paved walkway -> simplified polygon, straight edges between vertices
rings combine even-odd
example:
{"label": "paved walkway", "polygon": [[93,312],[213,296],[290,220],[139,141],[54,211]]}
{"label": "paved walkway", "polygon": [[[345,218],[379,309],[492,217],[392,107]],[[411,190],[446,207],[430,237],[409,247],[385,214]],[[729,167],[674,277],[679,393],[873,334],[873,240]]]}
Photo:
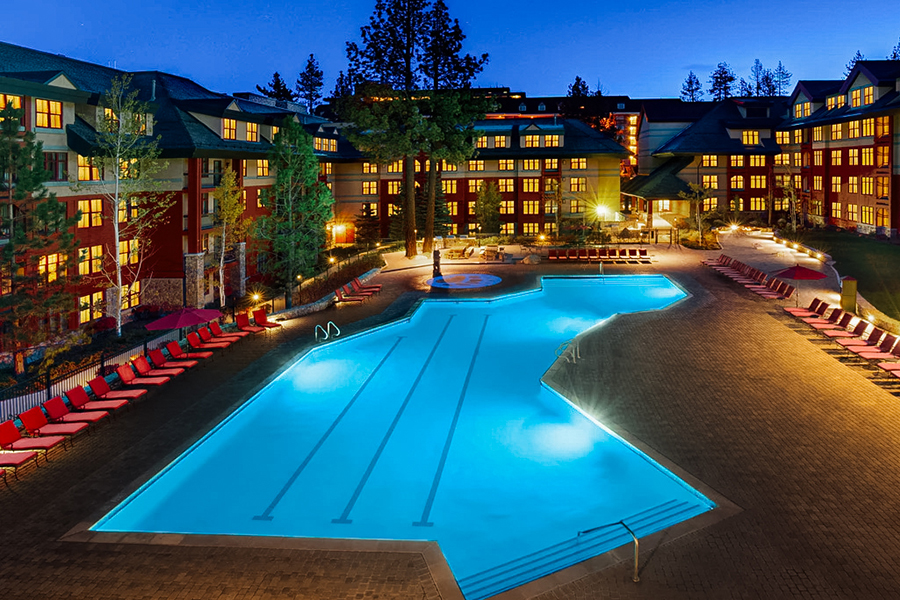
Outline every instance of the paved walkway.
{"label": "paved walkway", "polygon": [[[556,587],[521,588],[506,596],[557,599],[899,598],[900,588],[897,490],[900,486],[900,384],[810,333],[781,311],[781,303],[762,299],[698,263],[701,258],[720,254],[654,245],[652,265],[606,265],[606,273],[665,272],[692,294],[687,300],[664,312],[620,316],[584,338],[581,349],[584,360],[556,371],[555,383],[598,419],[640,442],[738,505],[738,514],[679,538],[660,536],[662,543],[642,545],[640,584],[633,584],[628,560]],[[115,503],[144,474],[161,467],[231,411],[298,352],[311,345],[314,326],[334,319],[346,333],[404,315],[419,299],[434,293],[424,283],[431,275],[430,263],[402,262],[376,278],[386,291],[363,306],[338,306],[287,323],[285,333],[254,336],[167,385],[66,452],[53,453],[51,464],[21,473],[22,480],[0,490],[0,599],[110,598],[405,599],[440,598],[440,592],[422,554],[396,552],[341,552],[253,547],[208,547],[60,542],[68,531]],[[533,286],[541,273],[595,273],[597,265],[561,264],[535,265],[444,265],[444,272],[492,272],[504,278],[500,286],[478,292],[443,291],[439,294],[479,295]],[[795,257],[765,251],[767,242],[723,239],[727,254],[743,253],[773,267],[793,265]]]}

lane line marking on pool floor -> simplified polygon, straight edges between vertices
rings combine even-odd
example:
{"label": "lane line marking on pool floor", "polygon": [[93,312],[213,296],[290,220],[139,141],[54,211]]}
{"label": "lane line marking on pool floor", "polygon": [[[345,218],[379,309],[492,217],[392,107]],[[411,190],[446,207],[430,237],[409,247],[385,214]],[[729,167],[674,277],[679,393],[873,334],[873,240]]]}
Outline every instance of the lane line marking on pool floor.
{"label": "lane line marking on pool floor", "polygon": [[420,520],[411,524],[415,526],[429,527],[434,525],[428,520],[450,449],[455,431],[457,427],[463,404],[484,336],[490,315],[485,315],[484,320],[459,397],[455,412],[452,419],[442,452],[422,515]]}
{"label": "lane line marking on pool floor", "polygon": [[353,508],[390,439],[412,397],[442,341],[453,320],[456,315],[451,314],[415,380],[411,388],[396,414],[394,419],[385,434],[380,444],[340,517],[331,521],[336,524],[349,524],[353,522],[348,517]]}
{"label": "lane line marking on pool floor", "polygon": [[367,387],[403,339],[403,336],[399,336],[395,342],[360,387],[342,411],[324,433],[303,461],[289,478],[263,513],[252,517],[252,520],[273,521],[271,514],[325,442]]}

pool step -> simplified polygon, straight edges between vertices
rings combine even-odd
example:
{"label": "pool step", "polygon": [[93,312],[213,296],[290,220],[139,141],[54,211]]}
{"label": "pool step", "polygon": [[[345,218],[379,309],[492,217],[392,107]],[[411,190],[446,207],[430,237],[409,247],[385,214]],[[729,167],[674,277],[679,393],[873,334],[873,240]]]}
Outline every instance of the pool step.
{"label": "pool step", "polygon": [[[566,540],[492,568],[458,580],[459,587],[467,600],[481,600],[567,567],[632,541],[630,534],[620,526],[609,526]],[[704,503],[672,500],[623,519],[639,538],[673,525],[708,510]]]}

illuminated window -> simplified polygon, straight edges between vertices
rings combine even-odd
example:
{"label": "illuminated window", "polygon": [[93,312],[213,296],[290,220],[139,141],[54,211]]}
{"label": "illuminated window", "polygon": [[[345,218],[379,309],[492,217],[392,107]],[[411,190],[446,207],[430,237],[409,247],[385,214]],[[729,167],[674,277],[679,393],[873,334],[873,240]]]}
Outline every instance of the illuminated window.
{"label": "illuminated window", "polygon": [[838,95],[827,99],[828,110],[831,110],[833,108],[838,108],[843,107],[846,103],[846,95]]}
{"label": "illuminated window", "polygon": [[318,137],[314,137],[314,150],[318,151],[322,151],[327,148],[327,141],[322,138]]}
{"label": "illuminated window", "polygon": [[363,181],[362,184],[362,195],[378,195],[378,182],[374,181]]}
{"label": "illuminated window", "polygon": [[841,177],[837,176],[833,176],[831,179],[831,191],[837,193],[841,192]]}
{"label": "illuminated window", "polygon": [[718,209],[718,200],[714,197],[704,198],[702,204],[702,211],[707,212]]}
{"label": "illuminated window", "polygon": [[468,160],[468,171],[485,171],[485,160]]}
{"label": "illuminated window", "polygon": [[823,150],[817,150],[813,152],[814,166],[823,166]]}
{"label": "illuminated window", "polygon": [[810,116],[811,108],[811,102],[805,102],[803,103],[799,103],[794,106],[794,116],[798,119]]}
{"label": "illuminated window", "polygon": [[450,194],[457,194],[457,180],[442,180],[441,185],[442,183],[442,190],[445,195]]}
{"label": "illuminated window", "polygon": [[378,172],[378,168],[376,164],[368,162],[362,162],[362,170],[363,174],[375,174]]}
{"label": "illuminated window", "polygon": [[501,171],[511,171],[515,169],[514,160],[510,159],[500,159],[498,162],[498,169]]}
{"label": "illuminated window", "polygon": [[120,264],[124,265],[127,264],[137,264],[139,257],[139,240],[133,239],[134,240],[119,241],[119,256]]}
{"label": "illuminated window", "polygon": [[873,195],[875,190],[874,189],[874,177],[865,176],[861,178],[861,193],[864,195]]}
{"label": "illuminated window", "polygon": [[841,123],[831,124],[831,140],[839,140],[843,138],[843,128]]}
{"label": "illuminated window", "polygon": [[855,108],[861,106],[862,102],[862,89],[856,89],[851,91],[851,107]]}
{"label": "illuminated window", "polygon": [[869,105],[874,103],[874,86],[868,86],[863,89],[863,105]]}
{"label": "illuminated window", "polygon": [[586,158],[573,158],[570,162],[570,168],[573,170],[587,170]]}
{"label": "illuminated window", "polygon": [[257,160],[257,177],[269,177],[269,160]]}
{"label": "illuminated window", "polygon": [[508,145],[508,136],[494,136],[494,148],[506,148]]}
{"label": "illuminated window", "polygon": [[98,198],[97,199],[83,200],[78,200],[78,209],[81,213],[77,227],[80,228],[94,227],[102,225],[102,200]]}
{"label": "illuminated window", "polygon": [[587,177],[570,177],[570,192],[587,192]]}
{"label": "illuminated window", "polygon": [[790,144],[790,131],[776,131],[776,142],[780,145],[785,145]]}
{"label": "illuminated window", "polygon": [[775,156],[775,166],[784,166],[789,165],[790,159],[790,153],[781,153]]}
{"label": "illuminated window", "polygon": [[824,130],[823,126],[818,126],[813,128],[813,141],[822,141],[824,138]]}
{"label": "illuminated window", "polygon": [[709,189],[718,189],[718,177],[715,175],[702,175],[702,186]]}
{"label": "illuminated window", "polygon": [[232,140],[236,140],[236,121],[233,119],[223,119],[223,139]]}
{"label": "illuminated window", "polygon": [[96,319],[103,317],[103,292],[99,291],[89,295],[80,297],[79,300],[79,320],[80,324],[84,324]]}
{"label": "illuminated window", "polygon": [[468,179],[468,193],[477,193],[485,181],[482,179]]}
{"label": "illuminated window", "polygon": [[246,160],[242,160],[241,162],[240,160],[241,166],[241,176],[245,178],[248,176],[248,162],[250,162]]}
{"label": "illuminated window", "polygon": [[740,155],[730,155],[730,166],[734,168],[742,168],[744,165],[744,156]]}
{"label": "illuminated window", "polygon": [[838,202],[832,202],[832,217],[838,219],[842,219],[842,204]]}
{"label": "illuminated window", "polygon": [[399,205],[391,203],[392,204],[388,204],[387,208],[387,212],[388,216],[392,216],[396,214],[399,214]]}
{"label": "illuminated window", "polygon": [[745,145],[759,145],[759,130],[742,130],[742,143]]}
{"label": "illuminated window", "polygon": [[584,210],[583,203],[581,199],[572,199],[570,202],[570,213],[582,213]]}
{"label": "illuminated window", "polygon": [[327,176],[333,174],[333,163],[329,162],[320,163],[319,167],[319,171],[320,175]]}
{"label": "illuminated window", "polygon": [[22,96],[7,94],[0,93],[0,111],[9,106],[16,109],[22,109]]}
{"label": "illuminated window", "polygon": [[875,135],[875,118],[862,119],[862,128],[861,135],[864,137],[871,137]]}
{"label": "illuminated window", "polygon": [[279,131],[279,127],[275,126],[272,126],[272,139],[274,142],[275,136],[277,136]]}
{"label": "illuminated window", "polygon": [[847,182],[847,193],[855,194],[859,192],[858,185],[858,177],[854,176],[849,176]]}
{"label": "illuminated window", "polygon": [[754,211],[761,211],[766,209],[765,197],[750,197],[750,206],[749,210]]}
{"label": "illuminated window", "polygon": [[[401,185],[401,181],[397,180],[392,181],[387,181],[387,191],[388,195],[396,196],[400,194]],[[376,182],[369,182],[376,185],[374,186],[378,187]]]}
{"label": "illuminated window", "polygon": [[511,178],[503,178],[498,181],[499,192],[511,193],[515,191],[515,180]]}
{"label": "illuminated window", "polygon": [[554,158],[549,158],[544,160],[544,170],[549,171],[557,171],[559,168],[559,163],[558,159]]}
{"label": "illuminated window", "polygon": [[536,171],[540,170],[540,161],[537,159],[527,159],[523,161],[523,170],[528,171]]}
{"label": "illuminated window", "polygon": [[539,232],[538,223],[522,223],[522,234],[528,236],[533,236],[538,235]]}
{"label": "illuminated window", "polygon": [[62,106],[61,102],[39,99],[35,99],[35,126],[41,128],[62,129]]}
{"label": "illuminated window", "polygon": [[77,159],[78,171],[78,181],[98,181],[101,179],[99,167],[95,166],[92,159],[84,156],[78,155]]}
{"label": "illuminated window", "polygon": [[337,139],[328,139],[328,151],[331,152],[337,152]]}
{"label": "illuminated window", "polygon": [[846,218],[851,221],[857,221],[858,217],[858,204],[851,204],[847,204]]}
{"label": "illuminated window", "polygon": [[875,120],[875,134],[877,138],[884,137],[890,135],[890,117],[885,116],[883,117],[877,117]]}
{"label": "illuminated window", "polygon": [[117,208],[117,218],[120,223],[128,222],[126,221],[135,215],[137,210],[136,201],[138,199],[131,197],[120,198]]}
{"label": "illuminated window", "polygon": [[800,152],[796,152],[794,153],[793,154],[793,165],[798,167],[802,165],[802,155]]}
{"label": "illuminated window", "polygon": [[446,204],[449,216],[458,216],[458,208],[459,202],[447,202]]}
{"label": "illuminated window", "polygon": [[123,284],[122,288],[121,303],[121,307],[123,310],[136,307],[140,304],[140,281],[136,281],[131,284]]}
{"label": "illuminated window", "polygon": [[557,226],[554,221],[544,222],[544,232],[550,235],[555,235],[557,230]]}
{"label": "illuminated window", "polygon": [[58,276],[64,269],[64,261],[64,257],[60,254],[54,253],[46,255],[40,257],[38,264],[38,271],[42,279],[46,283],[51,283],[57,280]]}
{"label": "illuminated window", "polygon": [[449,172],[454,172],[458,171],[458,167],[456,164],[452,164],[442,160],[442,165],[441,167],[442,171]]}
{"label": "illuminated window", "polygon": [[717,155],[702,155],[701,164],[702,167],[717,167]]}
{"label": "illuminated window", "polygon": [[509,215],[514,214],[515,210],[515,200],[502,200],[500,204],[500,214]]}
{"label": "illuminated window", "polygon": [[865,205],[861,207],[860,214],[860,222],[865,224],[874,225],[874,207]]}
{"label": "illuminated window", "polygon": [[[793,175],[793,187],[798,190],[801,189],[808,191],[808,186],[802,183],[802,175]],[[802,184],[802,188],[801,187]]]}
{"label": "illuminated window", "polygon": [[536,178],[527,178],[522,180],[522,192],[539,192],[540,190],[539,186],[540,180]]}
{"label": "illuminated window", "polygon": [[540,136],[536,135],[525,135],[525,140],[524,140],[526,148],[535,148],[539,147],[540,143]]}
{"label": "illuminated window", "polygon": [[848,123],[848,139],[854,139],[860,137],[860,120],[853,120]]}
{"label": "illuminated window", "polygon": [[633,115],[629,116],[628,117],[628,123],[631,125],[636,125],[637,121],[637,116]]}
{"label": "illuminated window", "polygon": [[831,155],[831,162],[832,166],[842,166],[842,150],[838,149],[836,150],[832,150]]}
{"label": "illuminated window", "polygon": [[544,208],[545,214],[556,214],[558,209],[558,203],[554,200],[549,200],[544,202]]}
{"label": "illuminated window", "polygon": [[805,130],[802,130],[798,129],[793,132],[793,143],[795,144],[799,144],[803,142],[803,141]]}
{"label": "illuminated window", "polygon": [[545,178],[544,181],[544,193],[554,193],[558,192],[559,188],[560,180],[553,178]]}
{"label": "illuminated window", "polygon": [[81,248],[79,254],[79,275],[88,275],[92,273],[100,273],[102,270],[103,248],[102,244],[93,246]]}
{"label": "illuminated window", "polygon": [[399,173],[403,172],[403,163],[402,158],[401,160],[393,161],[387,165],[387,173]]}
{"label": "illuminated window", "polygon": [[730,188],[734,190],[744,190],[744,179],[742,175],[737,175],[730,178]]}
{"label": "illuminated window", "polygon": [[487,148],[488,146],[487,141],[488,143],[487,137],[485,136],[480,136],[476,141],[475,147],[478,148]]}
{"label": "illuminated window", "polygon": [[876,153],[876,167],[885,167],[889,166],[889,146],[880,146],[875,149]]}
{"label": "illuminated window", "polygon": [[657,212],[669,212],[671,209],[671,205],[670,200],[657,200]]}
{"label": "illuminated window", "polygon": [[787,199],[783,198],[773,198],[773,210],[778,211],[783,211],[789,209],[789,203]]}
{"label": "illuminated window", "polygon": [[549,135],[544,136],[545,147],[560,147],[560,136],[555,134]]}
{"label": "illuminated window", "polygon": [[258,124],[247,122],[246,125],[246,138],[248,142],[259,142],[258,129]]}
{"label": "illuminated window", "polygon": [[875,213],[875,225],[878,227],[888,227],[887,208],[876,208]]}
{"label": "illuminated window", "polygon": [[760,189],[766,187],[766,175],[752,175],[750,178],[750,187],[754,189]]}
{"label": "illuminated window", "polygon": [[813,178],[813,187],[814,191],[823,191],[823,177],[820,175],[815,175]]}
{"label": "illuminated window", "polygon": [[468,209],[467,214],[470,215],[475,215],[476,213],[476,205],[477,205],[476,201],[470,201],[467,203]]}
{"label": "illuminated window", "polygon": [[877,176],[876,179],[876,196],[880,198],[885,198],[888,196],[890,183],[889,177],[883,176]]}
{"label": "illuminated window", "polygon": [[500,235],[515,235],[515,223],[509,222],[507,223],[501,223]]}
{"label": "illuminated window", "polygon": [[848,165],[859,165],[859,149],[853,148],[848,150]]}
{"label": "illuminated window", "polygon": [[765,155],[750,155],[749,158],[749,167],[765,167]]}

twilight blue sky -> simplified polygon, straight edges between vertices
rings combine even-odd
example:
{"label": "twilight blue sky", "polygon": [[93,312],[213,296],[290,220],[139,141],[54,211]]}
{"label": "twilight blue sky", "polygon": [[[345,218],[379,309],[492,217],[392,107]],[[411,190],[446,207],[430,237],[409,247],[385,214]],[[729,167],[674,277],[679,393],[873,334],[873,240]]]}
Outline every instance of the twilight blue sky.
{"label": "twilight blue sky", "polygon": [[[707,88],[709,74],[721,60],[728,62],[737,74],[746,78],[755,57],[773,69],[780,59],[796,79],[834,79],[842,77],[844,66],[858,49],[869,59],[884,59],[900,38],[900,10],[894,2],[873,5],[824,0],[733,2],[709,0],[652,0],[632,3],[597,1],[538,2],[534,0],[445,0],[467,35],[466,52],[491,54],[491,61],[476,83],[483,86],[507,86],[530,96],[562,95],[577,74],[594,88],[600,80],[606,93],[643,97],[676,97],[687,72],[693,69]],[[2,19],[16,26],[3,28],[2,41],[128,70],[159,70],[186,76],[217,92],[253,91],[255,84],[268,82],[276,69],[291,83],[314,52],[326,75],[325,92],[331,91],[337,72],[345,67],[344,42],[358,40],[359,28],[367,22],[376,0],[278,0],[251,2],[231,0],[151,0],[147,2],[95,0],[87,5],[69,0],[42,0],[39,9],[27,2],[6,3]]]}

